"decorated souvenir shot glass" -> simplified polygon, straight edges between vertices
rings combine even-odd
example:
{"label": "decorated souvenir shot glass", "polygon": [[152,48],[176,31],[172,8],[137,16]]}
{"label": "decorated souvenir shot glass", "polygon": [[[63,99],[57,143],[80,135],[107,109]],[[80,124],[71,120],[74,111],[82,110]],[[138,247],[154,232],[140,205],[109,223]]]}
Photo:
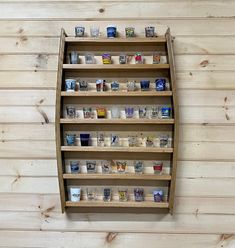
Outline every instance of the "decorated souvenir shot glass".
{"label": "decorated souvenir shot glass", "polygon": [[154,137],[152,136],[147,136],[146,139],[146,147],[153,147],[154,145]]}
{"label": "decorated souvenir shot glass", "polygon": [[75,29],[75,36],[78,37],[84,37],[85,31],[85,27],[81,26],[76,26]]}
{"label": "decorated souvenir shot glass", "polygon": [[145,36],[148,37],[154,37],[155,35],[155,27],[149,26],[150,27],[145,27]]}
{"label": "decorated souvenir shot glass", "polygon": [[103,201],[108,202],[112,201],[111,200],[112,195],[112,191],[111,188],[104,188],[103,191]]}
{"label": "decorated souvenir shot glass", "polygon": [[144,166],[142,161],[134,161],[134,169],[136,174],[142,174],[144,169]]}
{"label": "decorated souvenir shot glass", "polygon": [[91,27],[90,28],[90,33],[91,37],[97,38],[97,36],[98,38],[100,34],[99,30],[99,27],[97,26],[93,26]]}
{"label": "decorated souvenir shot glass", "polygon": [[122,64],[126,64],[127,62],[127,56],[124,54],[120,54],[119,57],[119,63]]}
{"label": "decorated souvenir shot glass", "polygon": [[106,85],[106,81],[103,79],[97,79],[96,82],[96,91],[98,92],[102,91],[106,91],[107,89]]}
{"label": "decorated souvenir shot glass", "polygon": [[105,54],[102,54],[102,60],[103,64],[111,64],[112,62],[111,58],[111,54],[107,53],[103,53]]}
{"label": "decorated souvenir shot glass", "polygon": [[164,78],[159,78],[155,80],[155,87],[156,91],[165,91],[166,89],[166,79]]}
{"label": "decorated souvenir shot glass", "polygon": [[88,82],[84,81],[79,81],[79,90],[82,91],[88,91]]}
{"label": "decorated souvenir shot glass", "polygon": [[118,189],[119,200],[120,202],[124,202],[128,201],[128,190],[126,189],[119,188],[121,189]]}
{"label": "decorated souvenir shot glass", "polygon": [[88,201],[97,200],[97,192],[96,188],[90,187],[89,186],[86,190],[87,194],[87,199]]}
{"label": "decorated souvenir shot glass", "polygon": [[102,119],[106,118],[106,108],[102,107],[97,107],[96,109],[97,113],[97,117],[98,119]]}
{"label": "decorated souvenir shot glass", "polygon": [[80,173],[81,169],[80,166],[79,161],[70,161],[69,166],[70,166],[70,170],[72,174],[76,174]]}
{"label": "decorated souvenir shot glass", "polygon": [[150,113],[151,119],[155,119],[159,118],[159,116],[160,108],[157,106],[153,106],[155,107],[151,107],[151,112]]}
{"label": "decorated souvenir shot glass", "polygon": [[111,91],[119,91],[119,86],[120,86],[119,82],[115,81],[111,82]]}
{"label": "decorated souvenir shot glass", "polygon": [[140,107],[139,110],[139,118],[142,119],[147,118],[147,108],[145,107]]}
{"label": "decorated souvenir shot glass", "polygon": [[114,25],[111,25],[107,26],[107,37],[110,38],[115,38],[117,35],[117,27]]}
{"label": "decorated souvenir shot glass", "polygon": [[67,118],[71,118],[71,119],[76,117],[76,108],[73,106],[66,106],[66,116]]}
{"label": "decorated souvenir shot glass", "polygon": [[141,91],[148,91],[150,87],[150,80],[141,80],[140,83]]}
{"label": "decorated souvenir shot glass", "polygon": [[86,163],[87,173],[89,174],[92,173],[90,174],[95,173],[96,173],[96,161],[86,161]]}
{"label": "decorated souvenir shot glass", "polygon": [[79,202],[81,198],[81,188],[77,187],[70,187],[69,190],[69,200],[73,202]]}
{"label": "decorated souvenir shot glass", "polygon": [[84,107],[83,110],[84,119],[93,119],[94,117],[94,113],[92,108],[90,107]]}
{"label": "decorated souvenir shot glass", "polygon": [[163,106],[161,109],[161,118],[163,119],[167,119],[171,118],[171,107]]}
{"label": "decorated souvenir shot glass", "polygon": [[74,92],[76,87],[76,79],[65,79],[65,90],[68,92]]}
{"label": "decorated souvenir shot glass", "polygon": [[126,118],[133,118],[134,116],[134,107],[127,107],[126,106],[125,111]]}
{"label": "decorated souvenir shot glass", "polygon": [[105,134],[100,132],[98,132],[97,135],[97,146],[102,147],[106,146],[105,145]]}
{"label": "decorated souvenir shot glass", "polygon": [[162,173],[163,163],[164,162],[159,161],[155,161],[154,160],[153,165],[154,174],[160,175]]}
{"label": "decorated souvenir shot glass", "polygon": [[112,171],[111,161],[107,160],[103,160],[101,161],[102,173],[105,174],[110,174]]}
{"label": "decorated souvenir shot glass", "polygon": [[81,146],[89,146],[90,136],[90,134],[84,133],[82,134],[80,134],[80,138]]}
{"label": "decorated souvenir shot glass", "polygon": [[125,30],[126,38],[130,38],[135,36],[135,28],[133,27],[126,27]]}
{"label": "decorated souvenir shot glass", "polygon": [[88,64],[95,64],[95,60],[94,55],[89,53],[90,54],[85,54],[85,63]]}
{"label": "decorated souvenir shot glass", "polygon": [[161,135],[159,138],[160,143],[160,147],[163,148],[167,148],[168,146],[169,140],[169,136],[167,135]]}
{"label": "decorated souvenir shot glass", "polygon": [[163,192],[164,191],[160,190],[157,189],[153,191],[154,202],[162,202],[163,200]]}
{"label": "decorated souvenir shot glass", "polygon": [[134,190],[134,194],[135,200],[136,202],[140,202],[144,201],[144,189],[142,188],[135,188]]}
{"label": "decorated souvenir shot glass", "polygon": [[119,136],[115,134],[112,133],[110,136],[111,142],[110,141],[111,145],[112,146],[116,147],[120,145],[119,138]]}
{"label": "decorated souvenir shot glass", "polygon": [[78,64],[79,62],[79,56],[77,52],[78,51],[71,51],[70,56],[70,63],[73,64]]}
{"label": "decorated souvenir shot glass", "polygon": [[137,87],[136,86],[136,81],[127,81],[126,85],[127,87],[127,91],[131,91],[129,92],[135,91]]}
{"label": "decorated souvenir shot glass", "polygon": [[66,134],[66,141],[68,146],[74,146],[75,144],[76,138],[76,134]]}
{"label": "decorated souvenir shot glass", "polygon": [[116,161],[117,171],[117,173],[124,174],[126,171],[127,166],[127,162],[125,161]]}
{"label": "decorated souvenir shot glass", "polygon": [[143,57],[141,52],[139,52],[135,53],[135,57],[134,55],[135,59],[135,64],[143,64]]}
{"label": "decorated souvenir shot glass", "polygon": [[138,147],[139,146],[138,137],[135,135],[129,135],[128,137],[128,141],[129,147]]}
{"label": "decorated souvenir shot glass", "polygon": [[153,52],[153,64],[160,64],[161,60],[161,56],[160,53],[155,52],[154,54]]}

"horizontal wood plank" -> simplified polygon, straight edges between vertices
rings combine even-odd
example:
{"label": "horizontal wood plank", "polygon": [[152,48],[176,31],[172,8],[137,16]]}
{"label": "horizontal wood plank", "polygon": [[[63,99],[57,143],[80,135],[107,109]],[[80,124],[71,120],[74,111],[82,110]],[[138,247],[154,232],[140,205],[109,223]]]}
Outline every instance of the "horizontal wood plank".
{"label": "horizontal wood plank", "polygon": [[[2,3],[2,12],[1,19],[7,18],[18,19],[36,19],[34,18],[43,19],[65,19],[69,20],[74,19],[105,19],[110,18],[114,19],[129,18],[146,18],[157,19],[156,17],[206,17],[224,17],[222,16],[232,17],[233,15],[234,2],[229,0],[229,5],[219,0],[214,1],[214,5],[207,1],[193,2],[189,2],[185,0],[181,1],[180,3],[173,0],[166,2],[162,0],[155,2],[130,2],[126,3],[120,2],[105,2],[101,3],[97,1],[91,2],[83,2],[83,4],[79,4],[72,2],[67,3],[61,2],[46,2],[40,3],[35,2],[31,3],[27,2],[27,9],[24,8],[24,4],[16,2]],[[98,12],[101,7],[106,11]],[[129,13],[128,8],[133,9],[133,12]],[[141,12],[137,11],[141,9]]]}
{"label": "horizontal wood plank", "polygon": [[[143,248],[148,240],[148,248],[155,248],[157,243],[160,247],[171,248],[176,244],[180,247],[187,246],[193,248],[204,248],[206,243],[207,248],[214,248],[218,243],[225,248],[228,248],[234,242],[232,238],[228,240],[220,240],[222,235],[214,234],[209,234],[205,235],[201,234],[150,234],[144,233],[140,234],[132,233],[120,233],[98,232],[50,232],[28,231],[26,236],[24,231],[0,231],[0,242],[2,247],[31,247],[39,247],[43,248],[54,247],[60,247],[60,246],[73,248],[77,248],[77,243],[73,240],[79,240],[79,244],[81,247],[92,248],[99,248],[107,244],[113,248],[122,248],[124,243],[128,247],[134,246],[137,248]],[[92,239],[92,243],[88,241]]]}

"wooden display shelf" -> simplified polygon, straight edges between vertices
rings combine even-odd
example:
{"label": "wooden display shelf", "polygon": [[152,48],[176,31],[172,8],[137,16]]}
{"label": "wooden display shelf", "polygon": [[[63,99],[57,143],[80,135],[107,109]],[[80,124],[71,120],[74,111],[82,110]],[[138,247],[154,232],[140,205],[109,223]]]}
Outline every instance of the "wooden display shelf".
{"label": "wooden display shelf", "polygon": [[174,119],[133,119],[71,119],[64,118],[60,119],[60,121],[61,124],[112,124],[110,125],[115,124],[144,124],[142,125],[149,124],[157,125],[170,124],[174,124]]}
{"label": "wooden display shelf", "polygon": [[125,91],[111,92],[98,92],[84,91],[70,92],[62,91],[61,94],[61,96],[70,97],[137,97],[135,96],[142,97],[148,97],[152,96],[155,97],[159,97],[172,96],[172,91],[141,91],[129,92]]}
{"label": "wooden display shelf", "polygon": [[122,174],[98,174],[100,173],[92,174],[72,174],[66,173],[68,174],[63,174],[63,178],[66,179],[76,179],[83,180],[91,179],[102,180],[106,179],[127,180],[151,180],[170,181],[171,179],[171,175],[167,174],[160,175],[150,174],[132,174],[128,173]]}
{"label": "wooden display shelf", "polygon": [[63,64],[63,69],[80,70],[151,70],[170,69],[169,64]]}
{"label": "wooden display shelf", "polygon": [[98,201],[84,201],[76,202],[66,201],[66,206],[69,207],[111,207],[116,207],[121,208],[119,207],[128,208],[167,208],[169,207],[169,203],[167,202],[156,202],[148,201],[138,202],[130,201],[124,202],[112,201],[108,202]]}
{"label": "wooden display shelf", "polygon": [[165,148],[147,147],[105,147],[87,146],[61,146],[61,151],[74,152],[114,152],[112,153],[120,152],[127,152],[131,153],[135,152],[142,153],[171,153],[173,152],[173,148]]}
{"label": "wooden display shelf", "polygon": [[[159,208],[169,209],[172,214],[174,204],[174,200],[179,136],[178,131],[178,109],[175,80],[175,70],[173,54],[172,38],[169,29],[166,32],[165,36],[149,38],[140,37],[107,39],[109,38],[68,37],[62,28],[61,33],[58,66],[58,71],[56,101],[56,117],[55,121],[56,133],[56,141],[57,163],[61,202],[62,212],[69,208],[79,208],[83,211],[97,211],[106,212],[110,208],[117,212],[120,207],[124,213],[125,208],[130,208],[125,211],[147,213],[148,211],[144,208],[152,208],[154,212]],[[170,132],[174,146],[173,148],[146,147],[108,147],[86,146],[63,146],[65,132],[71,132],[86,131],[90,129],[101,130],[106,129],[110,131],[113,126],[117,130],[126,132],[145,132],[144,130],[153,130],[157,132]],[[128,187],[129,181],[132,183],[141,182],[144,189],[150,184],[154,186],[161,184],[167,187],[167,191],[169,202],[156,202],[151,201],[137,202],[132,201],[124,202],[113,201],[109,202],[97,201],[85,201],[75,202],[67,201],[68,198],[67,183],[72,183],[80,188],[80,185],[86,186],[88,182],[94,186],[109,182],[109,180],[115,180],[115,187],[122,186]],[[156,103],[167,103],[172,105],[173,119],[68,119],[62,118],[65,105],[69,103],[81,105],[95,104],[101,105],[107,102],[112,105],[127,104],[137,103],[141,105]],[[88,159],[104,159],[104,154],[108,160],[118,159],[135,160],[138,158],[143,161],[159,159],[170,164],[171,175],[139,174],[130,173],[122,174],[65,174],[65,160],[71,158],[74,160]],[[99,78],[118,80],[121,78],[150,78],[158,78],[160,77],[167,77],[169,82],[171,91],[156,91],[152,88],[148,91],[141,91],[129,92],[122,90],[115,92],[110,91],[104,92],[87,91],[65,92],[65,79],[70,78],[91,78],[95,81]],[[123,52],[133,54],[137,51],[139,51],[146,56],[152,56],[155,52],[163,55],[167,64],[118,64],[118,57],[115,57],[115,64],[101,64],[100,59],[98,64],[65,64],[71,51],[79,51],[81,54],[92,53],[98,56],[108,50],[114,56],[118,56]]]}
{"label": "wooden display shelf", "polygon": [[166,43],[166,39],[165,36],[157,36],[159,37],[145,38],[140,37],[130,38],[117,38],[113,39],[107,38],[100,38],[82,37],[67,37],[65,38],[65,42],[70,43],[81,43],[86,42],[86,44],[90,42],[94,44],[95,43],[117,43]]}

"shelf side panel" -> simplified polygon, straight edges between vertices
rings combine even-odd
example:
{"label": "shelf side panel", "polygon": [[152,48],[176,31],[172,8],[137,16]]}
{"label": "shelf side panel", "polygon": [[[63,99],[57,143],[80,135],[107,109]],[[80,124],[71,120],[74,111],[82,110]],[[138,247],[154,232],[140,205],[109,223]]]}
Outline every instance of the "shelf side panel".
{"label": "shelf side panel", "polygon": [[172,158],[172,179],[170,183],[169,196],[169,208],[171,213],[173,213],[174,202],[175,190],[176,179],[177,161],[178,148],[179,136],[179,130],[178,125],[179,119],[178,114],[179,116],[178,104],[176,90],[175,66],[173,48],[173,40],[170,33],[170,29],[168,29],[166,33],[167,47],[168,58],[170,67],[170,75],[172,91],[173,104],[174,114],[174,118],[175,122],[174,127],[174,137],[173,142],[174,146],[174,150]]}
{"label": "shelf side panel", "polygon": [[66,211],[65,210],[66,205],[65,196],[65,190],[64,186],[62,162],[61,143],[61,128],[60,124],[61,108],[61,92],[63,76],[63,65],[64,57],[65,43],[65,39],[66,35],[64,29],[61,30],[60,45],[59,49],[58,66],[57,80],[56,95],[56,106],[55,104],[56,109],[55,113],[56,113],[55,131],[56,137],[56,147],[57,165],[58,175],[60,194],[62,212]]}

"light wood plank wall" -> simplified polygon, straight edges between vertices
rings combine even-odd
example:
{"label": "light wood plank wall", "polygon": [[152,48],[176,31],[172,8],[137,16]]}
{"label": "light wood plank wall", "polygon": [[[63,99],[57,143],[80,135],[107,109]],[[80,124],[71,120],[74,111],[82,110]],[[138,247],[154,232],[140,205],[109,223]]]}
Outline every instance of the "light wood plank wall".
{"label": "light wood plank wall", "polygon": [[[0,158],[0,247],[82,247],[91,248],[110,247],[115,248],[132,247],[141,248],[148,244],[149,248],[161,247],[230,248],[235,247],[235,101],[235,2],[231,0],[217,0],[213,1],[203,0],[146,0],[112,1],[106,0],[98,1],[78,0],[70,1],[50,0],[8,1],[0,0]],[[55,154],[55,135],[54,131],[55,95],[59,34],[62,26],[71,36],[75,25],[84,24],[87,28],[94,23],[104,28],[107,24],[116,23],[121,31],[128,24],[135,26],[140,30],[150,24],[156,25],[159,30],[169,26],[174,37],[177,82],[180,110],[180,141],[177,179],[175,213],[173,216],[166,214],[149,215],[145,214],[61,214],[60,209]],[[45,124],[42,111],[47,115],[50,123]]]}

